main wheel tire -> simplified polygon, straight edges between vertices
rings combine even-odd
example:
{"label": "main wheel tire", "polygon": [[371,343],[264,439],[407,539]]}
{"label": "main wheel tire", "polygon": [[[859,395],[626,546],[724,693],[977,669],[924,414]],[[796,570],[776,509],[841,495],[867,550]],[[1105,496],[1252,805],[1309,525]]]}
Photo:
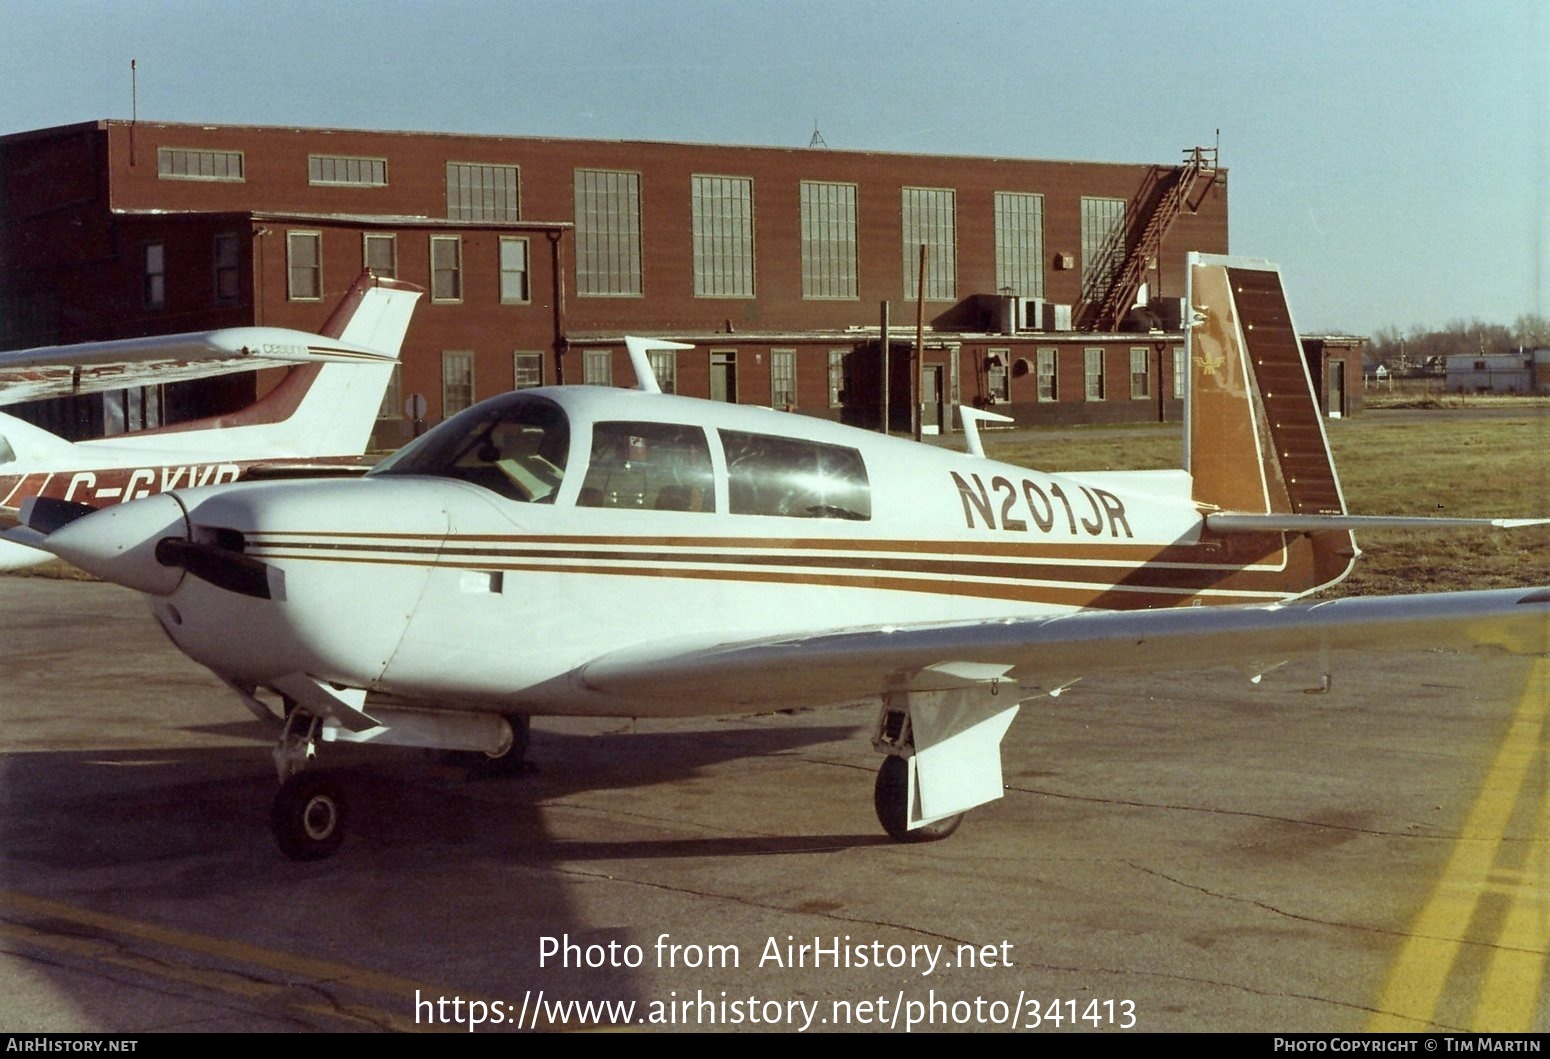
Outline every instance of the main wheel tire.
{"label": "main wheel tire", "polygon": [[909,765],[905,758],[895,755],[885,757],[878,773],[874,790],[874,803],[877,816],[884,829],[895,841],[909,843],[936,841],[948,837],[958,828],[964,817],[962,813],[940,819],[913,829],[909,828]]}
{"label": "main wheel tire", "polygon": [[301,861],[321,860],[336,852],[345,837],[347,806],[341,785],[326,774],[305,770],[289,777],[276,793],[271,808],[271,827],[277,845],[288,858]]}

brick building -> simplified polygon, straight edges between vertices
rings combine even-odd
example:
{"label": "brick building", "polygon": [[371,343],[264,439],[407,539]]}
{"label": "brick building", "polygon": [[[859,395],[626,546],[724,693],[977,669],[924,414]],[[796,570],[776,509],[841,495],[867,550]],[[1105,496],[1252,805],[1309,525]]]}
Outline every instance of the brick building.
{"label": "brick building", "polygon": [[[910,365],[924,248],[924,345],[920,407],[926,431],[954,428],[953,404],[993,405],[1025,424],[1178,418],[1181,300],[1187,251],[1228,251],[1227,181],[1210,152],[1194,151],[1177,167],[841,151],[263,127],[179,125],[102,121],[0,136],[0,349],[258,323],[315,330],[364,266],[423,285],[428,295],[411,328],[380,440],[400,442],[403,397],[424,395],[432,423],[482,397],[529,384],[634,382],[620,337],[628,332],[694,342],[696,350],[658,357],[665,389],[878,426],[883,422],[882,313],[888,303],[891,428],[910,429]],[[242,378],[183,386],[133,405],[148,422],[241,403],[267,381]],[[102,427],[93,405],[77,432]]]}

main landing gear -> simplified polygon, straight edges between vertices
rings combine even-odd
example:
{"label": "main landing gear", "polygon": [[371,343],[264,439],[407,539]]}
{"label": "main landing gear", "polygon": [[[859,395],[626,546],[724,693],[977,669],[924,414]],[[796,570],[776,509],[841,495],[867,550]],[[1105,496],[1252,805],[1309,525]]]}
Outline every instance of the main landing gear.
{"label": "main landing gear", "polygon": [[[330,740],[377,742],[384,745],[418,746],[459,751],[475,773],[490,776],[512,776],[527,770],[526,755],[529,743],[529,717],[515,714],[502,718],[489,715],[456,728],[467,719],[443,714],[432,718],[429,711],[419,711],[418,718],[405,710],[377,710],[377,715],[384,718],[391,712],[396,723],[358,733],[331,729],[325,740],[322,718],[288,701],[284,728],[272,753],[281,784],[271,804],[270,825],[276,844],[287,857],[301,861],[322,860],[337,851],[346,836],[349,807],[342,782],[333,774],[317,765],[319,743]],[[467,746],[489,746],[489,751],[470,751]],[[469,734],[473,724],[481,729]]]}
{"label": "main landing gear", "polygon": [[338,849],[346,833],[347,804],[342,787],[329,773],[314,767],[322,719],[298,707],[287,710],[285,727],[273,753],[281,784],[271,804],[270,823],[275,841],[283,853],[292,859],[305,861],[325,859]]}
{"label": "main landing gear", "polygon": [[873,741],[874,747],[885,754],[874,786],[874,805],[877,817],[887,834],[896,841],[906,843],[930,842],[946,838],[955,832],[964,819],[963,812],[910,827],[914,798],[911,781],[912,757],[915,751],[914,735],[908,710],[884,704]]}

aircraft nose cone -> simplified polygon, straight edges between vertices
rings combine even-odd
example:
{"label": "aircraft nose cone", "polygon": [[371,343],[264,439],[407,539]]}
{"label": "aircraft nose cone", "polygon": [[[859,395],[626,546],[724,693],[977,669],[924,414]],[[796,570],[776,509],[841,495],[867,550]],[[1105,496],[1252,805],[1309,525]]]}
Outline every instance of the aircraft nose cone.
{"label": "aircraft nose cone", "polygon": [[148,594],[164,596],[174,592],[184,576],[183,567],[162,565],[155,556],[156,543],[166,537],[188,538],[189,524],[183,504],[172,494],[161,494],[95,511],[57,529],[47,536],[47,548],[60,558],[102,578]]}

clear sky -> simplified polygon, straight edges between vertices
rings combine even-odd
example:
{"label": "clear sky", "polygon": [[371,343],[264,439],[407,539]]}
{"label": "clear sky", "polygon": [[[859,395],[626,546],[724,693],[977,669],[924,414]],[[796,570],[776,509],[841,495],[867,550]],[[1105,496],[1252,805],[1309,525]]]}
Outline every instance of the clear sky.
{"label": "clear sky", "polygon": [[1270,2],[911,0],[305,0],[0,0],[0,133],[130,114],[130,59],[138,60],[138,112],[142,120],[339,127],[806,146],[816,122],[830,148],[1174,164],[1185,147],[1221,140],[1222,163],[1230,169],[1231,252],[1281,261],[1300,330],[1367,332],[1474,317],[1507,324],[1523,312],[1550,314],[1550,11],[1547,0]]}

